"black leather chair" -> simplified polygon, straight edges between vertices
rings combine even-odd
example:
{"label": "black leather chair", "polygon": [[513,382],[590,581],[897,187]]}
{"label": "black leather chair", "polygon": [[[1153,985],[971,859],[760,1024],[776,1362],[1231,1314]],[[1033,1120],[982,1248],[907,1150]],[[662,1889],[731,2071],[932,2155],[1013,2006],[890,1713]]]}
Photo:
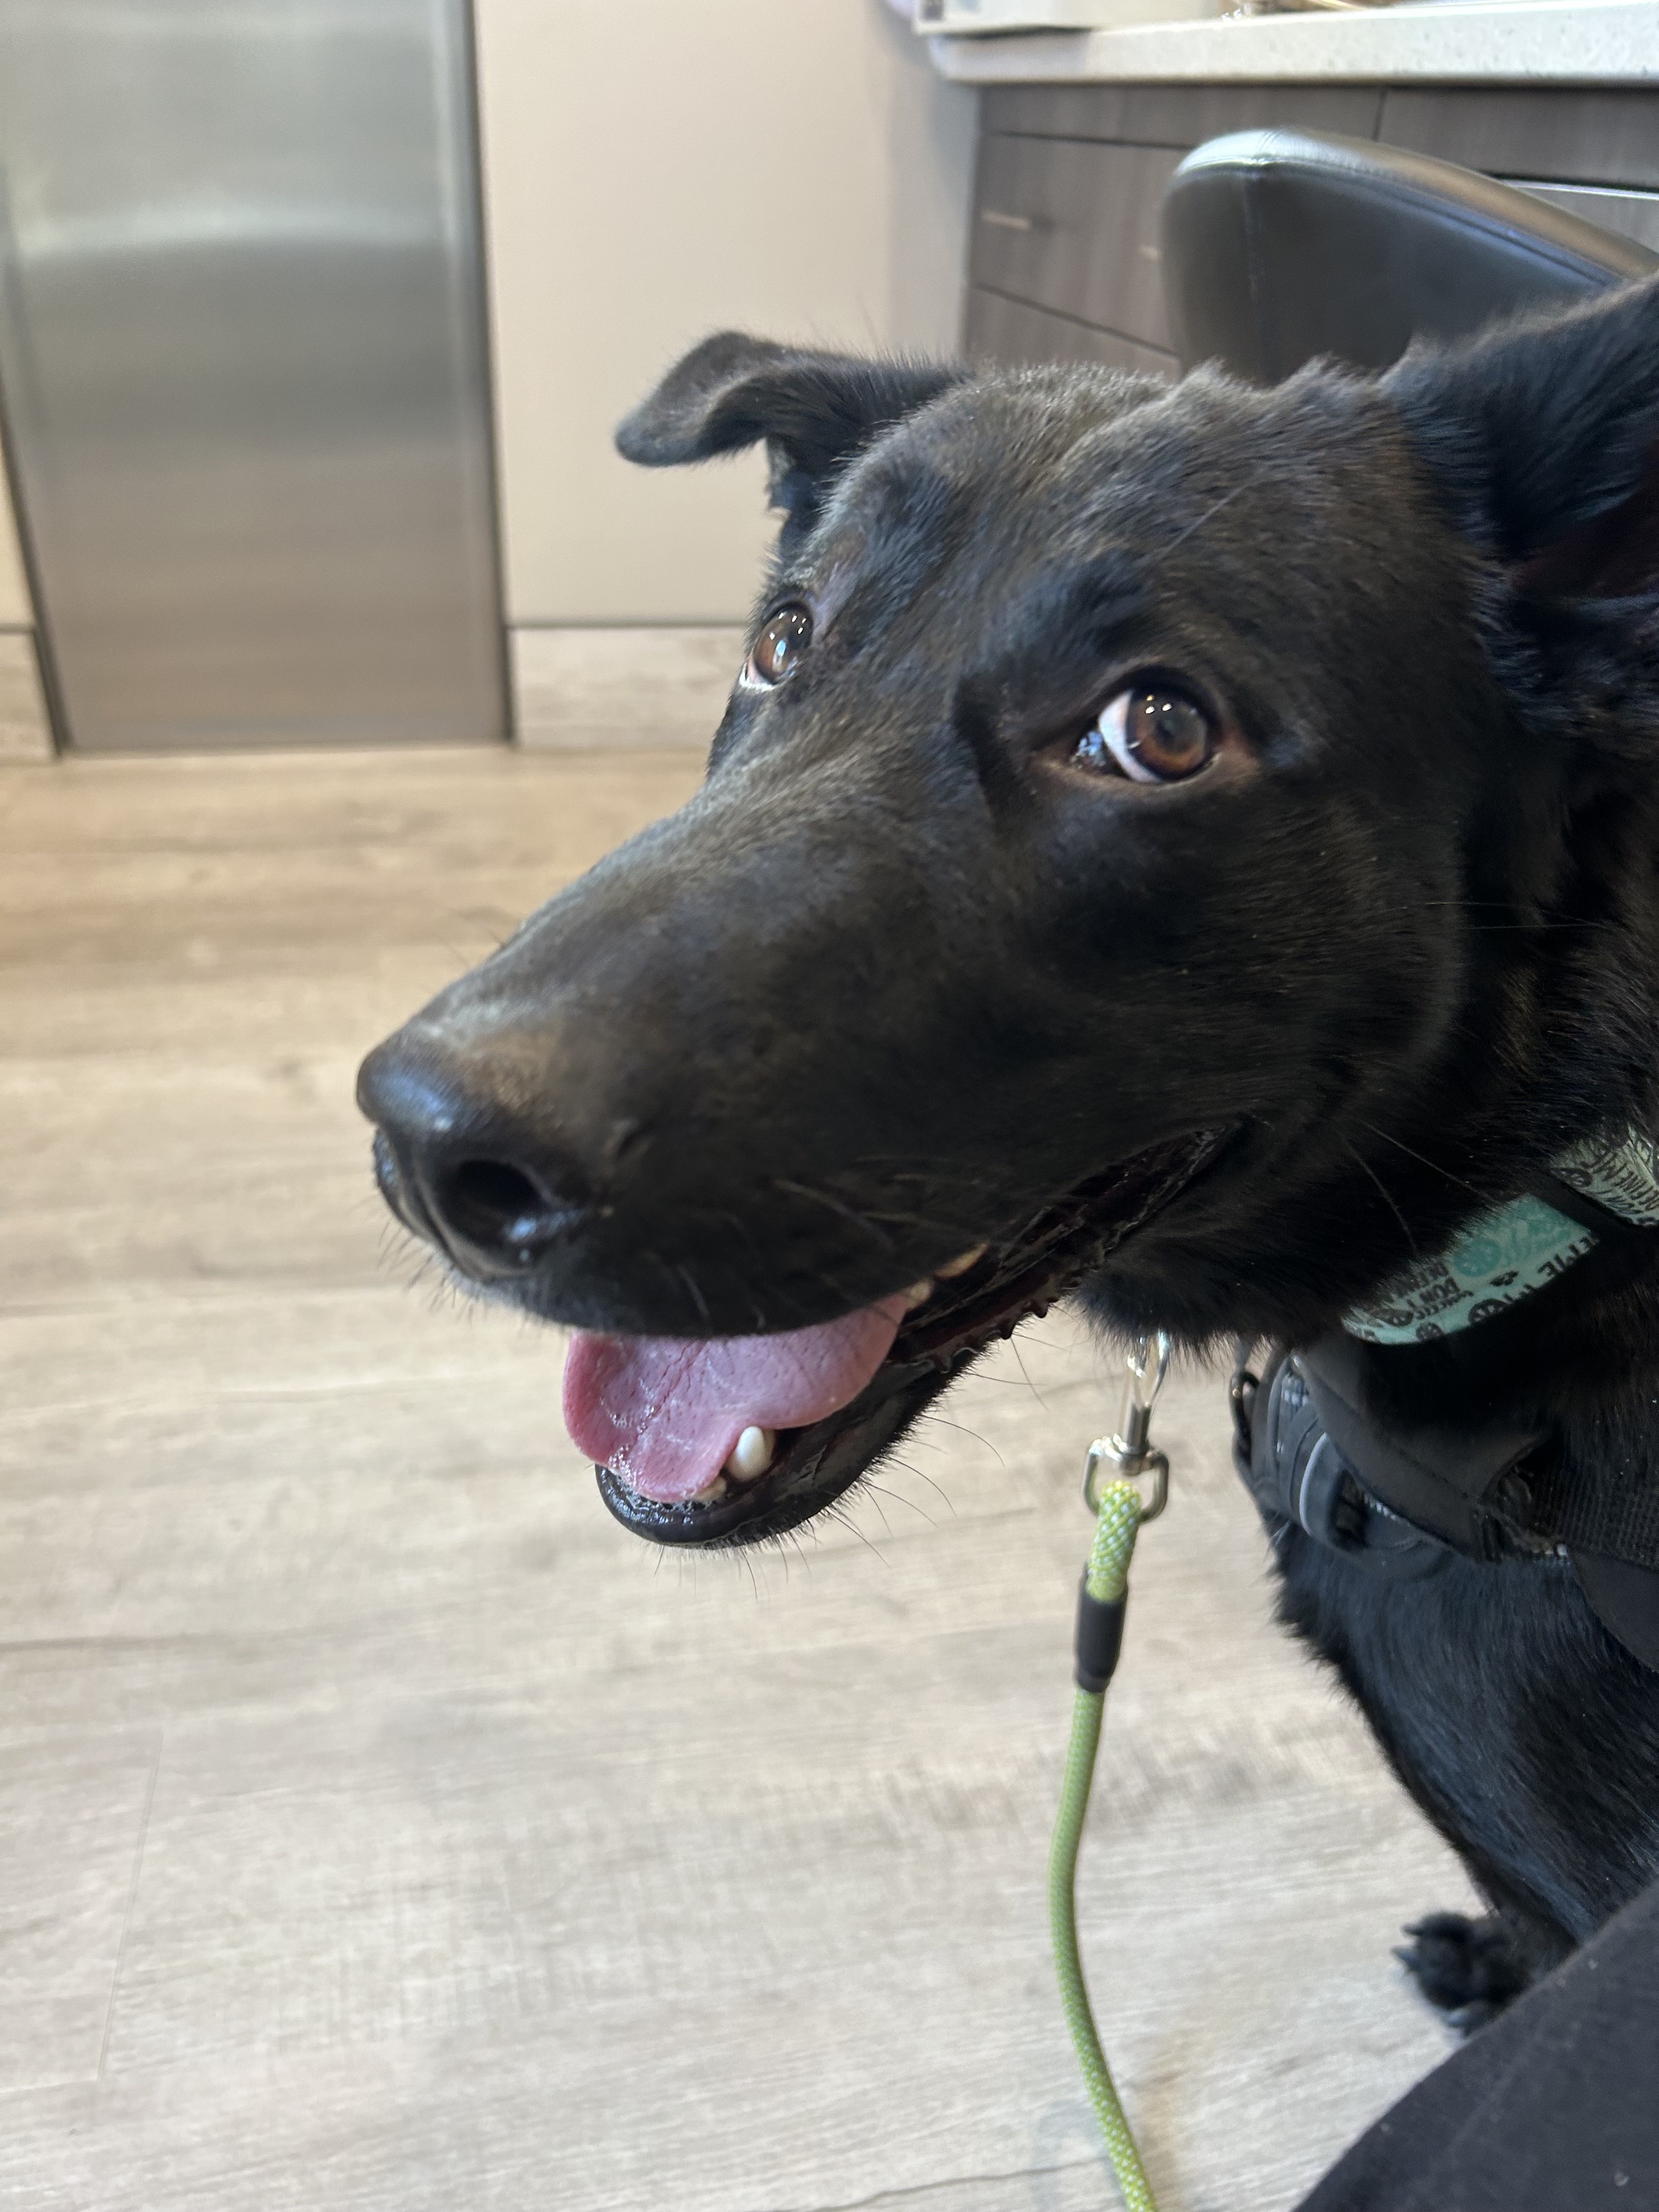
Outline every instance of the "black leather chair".
{"label": "black leather chair", "polygon": [[1383,368],[1399,356],[1414,335],[1455,337],[1525,305],[1571,301],[1659,270],[1659,256],[1520,191],[1450,164],[1371,143],[1280,129],[1231,134],[1199,146],[1175,173],[1163,205],[1163,272],[1170,327],[1182,369],[1212,360],[1251,381],[1275,383],[1315,356],[1331,355],[1362,368]]}

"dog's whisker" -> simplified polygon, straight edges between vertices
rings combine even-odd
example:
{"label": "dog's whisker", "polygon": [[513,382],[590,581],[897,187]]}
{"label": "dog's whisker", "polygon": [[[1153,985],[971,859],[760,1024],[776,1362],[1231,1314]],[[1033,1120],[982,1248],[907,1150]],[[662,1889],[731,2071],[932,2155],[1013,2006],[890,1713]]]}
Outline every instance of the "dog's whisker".
{"label": "dog's whisker", "polygon": [[[867,1487],[875,1497],[889,1498],[896,1504],[902,1504],[915,1512],[931,1528],[937,1528],[937,1522],[916,1501],[905,1496],[900,1492],[888,1488],[866,1477],[862,1487]],[[890,1463],[912,1474],[918,1472],[907,1462],[893,1458]],[[890,1536],[893,1533],[883,1513],[884,1526]]]}
{"label": "dog's whisker", "polygon": [[992,1452],[1001,1467],[1006,1468],[1006,1459],[995,1445],[979,1432],[940,1413],[930,1413],[926,1418],[930,1423],[948,1427],[981,1444]]}
{"label": "dog's whisker", "polygon": [[[863,1544],[885,1568],[890,1568],[890,1564],[876,1543],[854,1521],[842,1501],[836,1501],[825,1509],[823,1517],[831,1518]],[[858,1487],[864,1486],[861,1480]]]}
{"label": "dog's whisker", "polygon": [[896,1497],[896,1493],[887,1490],[871,1477],[867,1477],[859,1487],[871,1498],[874,1510],[881,1519],[884,1534],[890,1539],[892,1533],[891,1528],[881,1502],[882,1498]]}
{"label": "dog's whisker", "polygon": [[1354,1146],[1345,1137],[1342,1140],[1344,1148],[1370,1179],[1398,1222],[1415,1257],[1419,1250],[1416,1238],[1404,1214],[1379,1176]]}
{"label": "dog's whisker", "polygon": [[1474,924],[1471,928],[1471,934],[1511,933],[1544,934],[1572,932],[1587,932],[1611,929],[1617,927],[1611,923],[1589,919],[1579,921],[1555,921],[1535,923],[1490,924]]}
{"label": "dog's whisker", "polygon": [[1177,534],[1163,550],[1166,556],[1194,536],[1247,490],[1255,487],[1253,478],[1225,493],[1193,522]]}
{"label": "dog's whisker", "polygon": [[1042,1410],[1047,1414],[1050,1410],[1041,1391],[1031,1378],[1016,1335],[1009,1340],[1010,1349],[1018,1366],[1026,1386]]}
{"label": "dog's whisker", "polygon": [[1422,1165],[1468,1192],[1484,1203],[1491,1202],[1490,1194],[1435,1161],[1422,1154],[1397,1137],[1362,1120],[1360,1126],[1382,1140],[1391,1144]]}
{"label": "dog's whisker", "polygon": [[[907,1469],[934,1491],[945,1509],[955,1517],[956,1509],[949,1493],[939,1481],[926,1471],[908,1462],[898,1462],[906,1466]],[[906,1441],[920,1441],[913,1433],[912,1437]]]}
{"label": "dog's whisker", "polygon": [[884,1244],[890,1245],[891,1239],[861,1212],[830,1194],[783,1177],[774,1177],[772,1188],[823,1206],[837,1213],[857,1227],[868,1232]]}

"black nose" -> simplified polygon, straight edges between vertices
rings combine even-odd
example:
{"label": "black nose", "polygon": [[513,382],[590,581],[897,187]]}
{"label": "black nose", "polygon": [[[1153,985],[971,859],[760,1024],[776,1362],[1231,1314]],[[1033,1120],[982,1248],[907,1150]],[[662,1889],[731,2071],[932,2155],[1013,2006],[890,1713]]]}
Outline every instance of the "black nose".
{"label": "black nose", "polygon": [[509,1052],[468,1058],[429,1032],[411,1027],[374,1048],[360,1070],[357,1095],[361,1109],[376,1126],[375,1166],[383,1194],[407,1225],[445,1248],[465,1273],[497,1280],[527,1270],[592,1206],[592,1184],[580,1164],[526,1126],[526,1085]]}

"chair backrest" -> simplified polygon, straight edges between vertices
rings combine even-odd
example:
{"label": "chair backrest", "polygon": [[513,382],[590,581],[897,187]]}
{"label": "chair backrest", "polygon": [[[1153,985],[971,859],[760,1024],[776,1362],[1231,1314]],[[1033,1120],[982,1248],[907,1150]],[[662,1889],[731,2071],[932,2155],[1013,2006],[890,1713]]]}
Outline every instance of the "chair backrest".
{"label": "chair backrest", "polygon": [[1530,194],[1449,164],[1375,143],[1286,130],[1261,130],[1218,137],[1194,149],[1174,175],[1163,205],[1163,273],[1170,325],[1182,368],[1212,360],[1255,382],[1275,383],[1315,356],[1331,355],[1362,368],[1383,368],[1400,356],[1415,334],[1454,338],[1527,305],[1571,301],[1659,270],[1659,255],[1561,211]]}

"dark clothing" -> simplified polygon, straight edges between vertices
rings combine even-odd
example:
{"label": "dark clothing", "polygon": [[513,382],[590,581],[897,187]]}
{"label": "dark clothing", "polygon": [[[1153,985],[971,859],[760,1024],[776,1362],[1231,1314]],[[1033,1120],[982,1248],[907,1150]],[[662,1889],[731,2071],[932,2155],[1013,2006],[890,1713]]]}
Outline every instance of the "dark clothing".
{"label": "dark clothing", "polygon": [[1571,1958],[1458,2051],[1389,2112],[1304,2200],[1297,2212],[1659,2212],[1659,1884],[1625,1908]]}

